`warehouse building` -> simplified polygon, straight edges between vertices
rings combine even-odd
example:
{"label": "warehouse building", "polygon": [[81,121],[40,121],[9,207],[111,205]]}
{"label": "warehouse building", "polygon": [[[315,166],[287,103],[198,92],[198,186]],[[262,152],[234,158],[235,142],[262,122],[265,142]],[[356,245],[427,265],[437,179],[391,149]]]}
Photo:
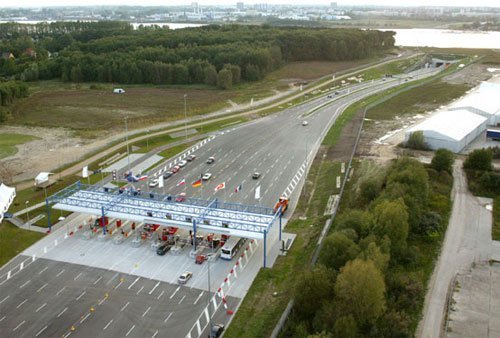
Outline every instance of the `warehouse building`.
{"label": "warehouse building", "polygon": [[465,109],[476,114],[486,117],[489,125],[496,125],[500,123],[500,102],[499,98],[500,94],[500,84],[488,82],[483,82],[477,89],[465,96],[452,103],[448,109],[451,110],[458,110]]}
{"label": "warehouse building", "polygon": [[457,153],[463,149],[486,129],[488,122],[488,118],[464,109],[458,110],[448,110],[442,111],[436,114],[417,125],[408,129],[405,134],[405,141],[407,141],[412,133],[418,131],[422,131],[425,141],[431,149],[445,148]]}

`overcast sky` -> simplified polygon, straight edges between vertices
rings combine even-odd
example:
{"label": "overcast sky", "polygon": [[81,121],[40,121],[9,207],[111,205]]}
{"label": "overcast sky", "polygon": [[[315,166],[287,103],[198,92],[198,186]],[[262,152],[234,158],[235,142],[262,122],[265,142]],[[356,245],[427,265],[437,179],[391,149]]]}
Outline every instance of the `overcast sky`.
{"label": "overcast sky", "polygon": [[[58,6],[82,6],[105,5],[125,5],[160,6],[187,5],[191,4],[192,0],[99,0],[17,0],[13,1],[5,0],[0,0],[0,7],[35,7]],[[481,6],[500,7],[500,0],[408,0],[397,2],[398,6],[461,6],[465,7],[470,6]],[[313,4],[326,5],[330,4],[331,0],[252,0],[244,1],[241,2],[248,5],[257,3],[280,4]],[[395,4],[394,0],[350,0],[348,1],[336,1],[340,5],[383,5],[390,6]],[[235,5],[239,0],[198,0],[198,4],[202,6],[207,5],[226,4]]]}

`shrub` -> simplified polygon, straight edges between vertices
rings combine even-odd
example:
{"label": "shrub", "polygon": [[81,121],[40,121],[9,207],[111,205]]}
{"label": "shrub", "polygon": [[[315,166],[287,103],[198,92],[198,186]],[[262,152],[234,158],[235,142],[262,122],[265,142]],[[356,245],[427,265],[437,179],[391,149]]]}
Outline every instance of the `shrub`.
{"label": "shrub", "polygon": [[427,150],[430,148],[429,147],[425,141],[425,139],[422,131],[416,131],[411,134],[407,142],[406,143],[406,147],[411,149],[420,150]]}
{"label": "shrub", "polygon": [[454,155],[451,151],[446,149],[441,148],[436,151],[431,163],[431,167],[437,171],[439,172],[441,171],[445,171],[449,173],[452,173],[452,167],[454,160]]}
{"label": "shrub", "polygon": [[492,170],[492,161],[493,153],[488,149],[476,149],[469,154],[466,160],[463,165],[464,169],[479,170],[484,171],[488,171]]}

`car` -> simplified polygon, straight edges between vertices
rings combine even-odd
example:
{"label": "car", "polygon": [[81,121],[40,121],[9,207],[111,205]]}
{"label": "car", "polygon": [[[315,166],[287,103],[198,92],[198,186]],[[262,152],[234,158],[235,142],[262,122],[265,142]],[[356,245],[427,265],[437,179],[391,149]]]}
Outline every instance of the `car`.
{"label": "car", "polygon": [[164,179],[167,179],[173,175],[174,174],[170,171],[168,171],[164,173],[163,176]]}
{"label": "car", "polygon": [[205,173],[204,175],[203,173],[202,180],[206,181],[210,179],[212,176],[212,174],[210,173]]}
{"label": "car", "polygon": [[180,169],[180,167],[176,165],[177,166],[172,167],[170,171],[174,174],[178,172]]}
{"label": "car", "polygon": [[153,188],[159,185],[159,180],[157,179],[152,180],[149,184],[149,187]]}
{"label": "car", "polygon": [[254,172],[252,176],[252,179],[257,179],[262,175],[258,172]]}
{"label": "car", "polygon": [[221,336],[224,330],[225,326],[222,324],[214,324],[211,329],[210,333],[209,338],[217,338]]}
{"label": "car", "polygon": [[302,123],[302,126],[307,126],[308,124],[308,122],[304,120]]}
{"label": "car", "polygon": [[196,159],[196,155],[193,154],[188,156],[187,155],[186,159],[189,163],[190,162]]}
{"label": "car", "polygon": [[186,284],[188,280],[192,277],[193,273],[189,271],[184,271],[178,278],[179,285],[180,284]]}
{"label": "car", "polygon": [[198,264],[203,264],[203,262],[207,260],[207,256],[205,255],[198,255],[197,257],[196,255],[195,263]]}
{"label": "car", "polygon": [[187,165],[187,161],[185,160],[183,160],[179,162],[178,165],[179,167],[183,167]]}
{"label": "car", "polygon": [[215,158],[213,157],[209,157],[206,162],[207,164],[211,164],[215,162]]}
{"label": "car", "polygon": [[335,96],[333,94],[329,94],[328,96],[327,94],[327,98],[332,98]]}
{"label": "car", "polygon": [[183,192],[181,193],[175,198],[175,202],[182,202],[186,201],[186,193]]}
{"label": "car", "polygon": [[159,246],[156,252],[157,254],[162,256],[164,255],[171,249],[172,245],[166,244],[162,244],[164,245]]}

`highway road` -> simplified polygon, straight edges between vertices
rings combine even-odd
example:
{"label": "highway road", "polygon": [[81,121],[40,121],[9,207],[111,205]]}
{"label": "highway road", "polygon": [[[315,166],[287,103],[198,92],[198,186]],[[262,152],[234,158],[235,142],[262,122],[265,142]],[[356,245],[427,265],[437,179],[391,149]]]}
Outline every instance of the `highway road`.
{"label": "highway road", "polygon": [[[66,231],[62,228],[37,243],[0,270],[0,332],[2,336],[13,337],[95,336],[100,337],[198,337],[202,330],[206,336],[207,321],[203,322],[205,308],[210,296],[204,285],[207,266],[196,266],[186,251],[178,256],[168,255],[159,257],[147,247],[133,248],[128,242],[118,245],[95,238],[85,241],[80,235],[66,236],[39,258],[19,270],[21,262],[30,262],[32,255],[37,254]],[[154,187],[153,191],[174,194],[185,192],[190,197],[210,199],[217,198],[231,202],[271,206],[283,192],[293,200],[302,185],[304,175],[324,136],[341,112],[350,104],[374,93],[397,85],[403,80],[395,78],[360,84],[331,98],[325,96],[248,123],[217,132],[215,138],[196,151],[197,158],[167,180],[164,189]],[[262,250],[256,248],[254,258],[249,257],[246,281],[238,280],[233,285],[235,297],[227,296],[229,308],[236,308],[258,271],[261,263]],[[211,268],[213,292],[235,262],[223,262],[219,260]],[[176,279],[180,270],[196,268],[193,279],[185,286],[177,286]],[[228,323],[229,317],[223,312],[220,299],[212,322]],[[190,184],[208,171],[213,177],[201,187],[193,188]],[[135,187],[147,191],[147,182],[138,182]],[[255,188],[261,186],[261,199],[255,200]],[[214,191],[217,184],[226,183],[226,189]],[[261,177],[255,181],[251,176],[256,171],[261,172]],[[206,160],[210,156],[215,156],[215,163],[207,165]],[[8,271],[16,272],[9,279],[4,278]],[[176,184],[184,178],[188,184],[181,186]],[[238,192],[233,191],[240,184],[243,188]],[[74,225],[81,224],[82,220],[77,220]],[[306,119],[308,126],[301,124]]]}

